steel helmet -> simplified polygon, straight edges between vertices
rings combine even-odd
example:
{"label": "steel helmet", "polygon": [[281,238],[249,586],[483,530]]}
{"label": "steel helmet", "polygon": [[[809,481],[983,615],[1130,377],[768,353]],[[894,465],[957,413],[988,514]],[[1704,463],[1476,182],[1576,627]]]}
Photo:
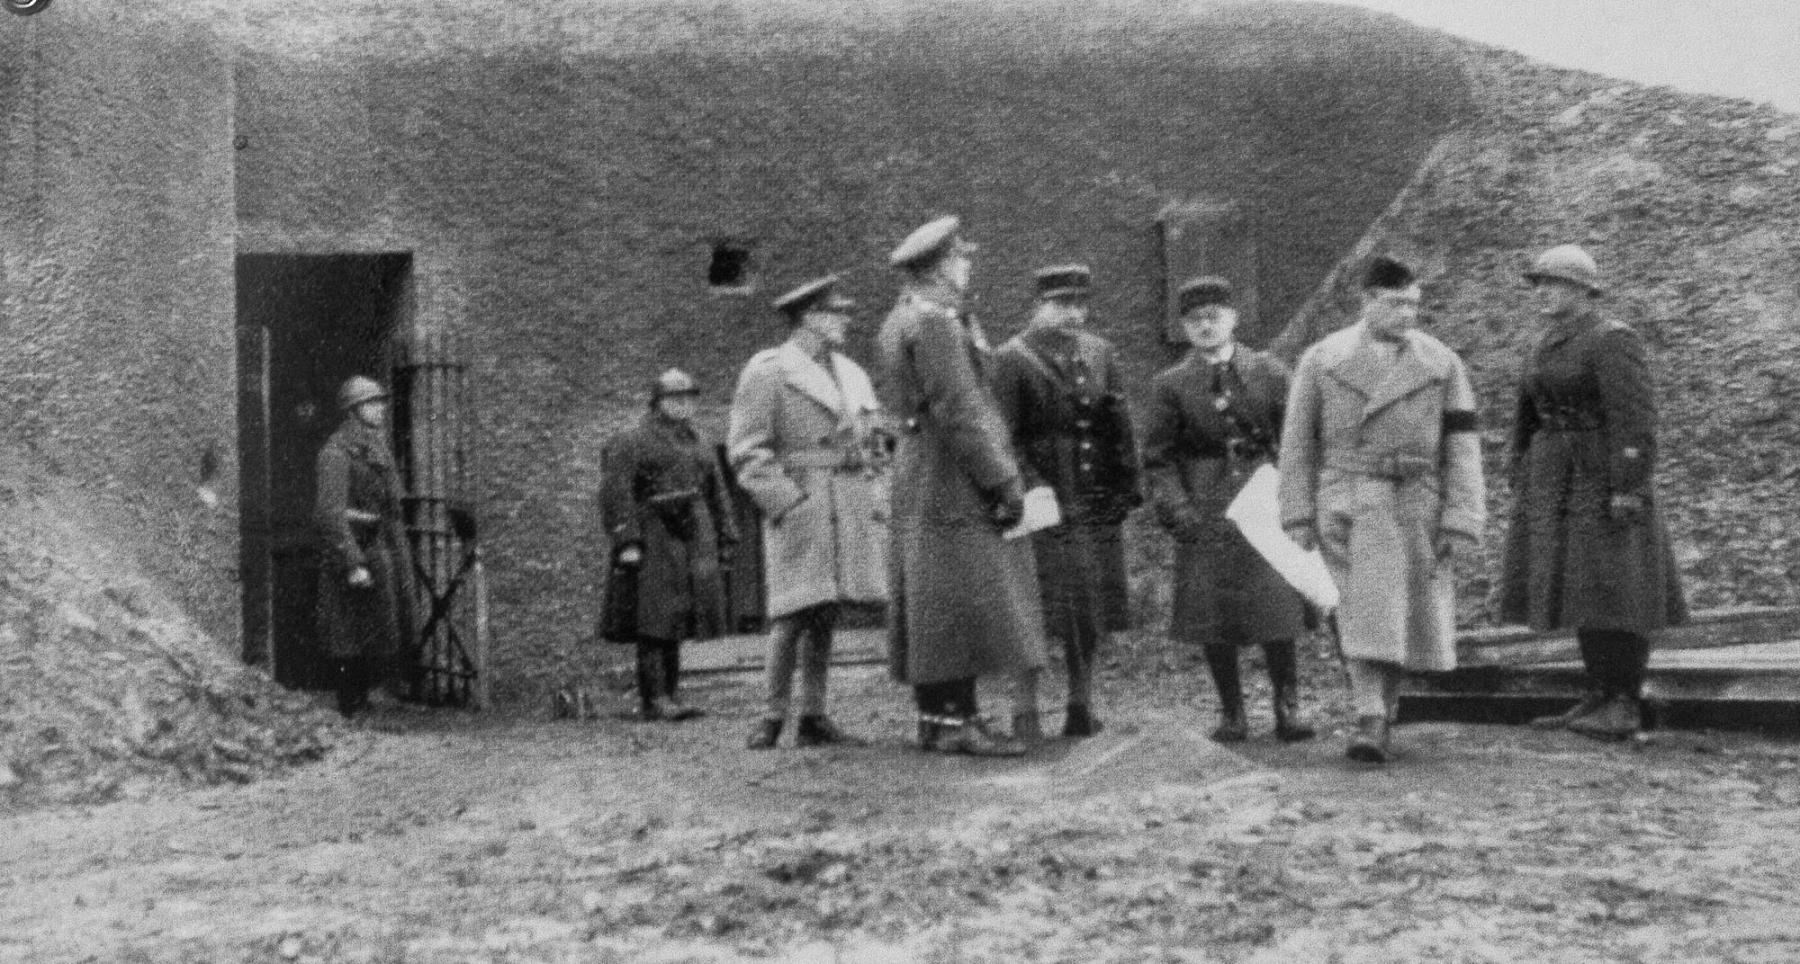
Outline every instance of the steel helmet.
{"label": "steel helmet", "polygon": [[349,411],[366,402],[387,399],[390,395],[379,383],[365,376],[357,375],[350,378],[343,383],[338,394],[339,407],[341,411]]}
{"label": "steel helmet", "polygon": [[1568,244],[1550,248],[1538,256],[1530,269],[1523,276],[1533,282],[1548,278],[1556,278],[1586,287],[1592,294],[1598,295],[1603,289],[1599,282],[1599,272],[1595,260],[1578,245]]}
{"label": "steel helmet", "polygon": [[695,395],[699,393],[697,383],[689,374],[678,368],[670,368],[655,378],[652,387],[652,402],[667,396],[676,395]]}

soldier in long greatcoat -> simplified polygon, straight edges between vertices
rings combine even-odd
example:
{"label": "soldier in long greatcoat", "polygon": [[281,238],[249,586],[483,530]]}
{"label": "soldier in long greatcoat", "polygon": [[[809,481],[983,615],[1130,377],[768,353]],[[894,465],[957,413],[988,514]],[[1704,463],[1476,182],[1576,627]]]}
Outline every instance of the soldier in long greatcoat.
{"label": "soldier in long greatcoat", "polygon": [[[1028,488],[1045,484],[1054,491],[1062,513],[1062,524],[1032,535],[1046,628],[1049,636],[1062,642],[1069,694],[1062,735],[1084,737],[1098,732],[1101,724],[1092,711],[1092,675],[1097,649],[1107,632],[1129,628],[1129,601],[1124,558],[1123,523],[1131,509],[1141,502],[1133,431],[1113,347],[1104,338],[1082,329],[1087,321],[1092,272],[1084,265],[1064,265],[1037,272],[1038,302],[1027,330],[1004,343],[993,357],[991,385],[1001,411],[1011,428]],[[1023,675],[1013,733],[1026,741],[1042,737],[1036,706],[1036,674]]]}
{"label": "soldier in long greatcoat", "polygon": [[653,382],[649,409],[638,423],[609,439],[602,451],[601,519],[610,544],[610,563],[602,603],[601,636],[614,642],[635,645],[640,715],[645,719],[686,719],[700,712],[679,700],[680,641],[718,637],[728,630],[720,558],[738,541],[726,486],[715,452],[693,425],[698,387],[691,377],[679,369],[669,369]]}
{"label": "soldier in long greatcoat", "polygon": [[403,490],[387,435],[387,391],[371,379],[359,375],[345,381],[338,396],[343,419],[318,454],[314,523],[323,549],[317,608],[325,655],[335,663],[338,709],[347,716],[366,706],[370,691],[380,685],[397,683],[404,667],[414,659],[414,587],[411,557],[405,531],[401,500]]}
{"label": "soldier in long greatcoat", "polygon": [[753,498],[762,516],[770,637],[767,709],[748,739],[750,749],[774,747],[790,710],[796,662],[801,663],[800,714],[795,734],[797,747],[853,741],[826,716],[826,687],[834,629],[842,604],[887,601],[886,471],[878,404],[870,380],[861,367],[840,352],[855,303],[835,291],[836,275],[809,282],[779,297],[773,305],[790,321],[790,336],[781,346],[756,353],[742,371],[733,399],[727,448],[739,484]]}
{"label": "soldier in long greatcoat", "polygon": [[1530,357],[1520,388],[1513,438],[1515,505],[1506,545],[1500,594],[1501,618],[1543,631],[1575,628],[1589,683],[1587,695],[1567,712],[1533,722],[1539,727],[1566,727],[1598,737],[1625,737],[1642,727],[1640,693],[1650,653],[1649,632],[1686,621],[1688,613],[1653,484],[1658,412],[1643,339],[1628,325],[1605,317],[1596,307],[1602,292],[1594,259],[1577,246],[1567,245],[1544,251],[1527,274],[1547,326]]}
{"label": "soldier in long greatcoat", "polygon": [[986,346],[979,329],[962,312],[972,264],[956,218],[946,217],[919,228],[891,253],[889,262],[907,273],[906,285],[878,335],[884,407],[906,427],[899,441],[892,480],[890,654],[896,678],[913,685],[920,716],[920,745],[927,750],[1013,756],[1025,750],[1020,742],[989,730],[978,715],[975,680],[982,675],[1010,676],[1044,666],[1044,632],[1030,543],[1004,540],[1001,532],[1023,518],[1024,486],[1008,430],[985,383]]}
{"label": "soldier in long greatcoat", "polygon": [[1337,624],[1359,722],[1346,754],[1362,762],[1385,762],[1398,688],[1404,671],[1446,671],[1456,667],[1453,558],[1479,544],[1486,513],[1474,394],[1462,359],[1435,338],[1414,329],[1422,292],[1410,267],[1389,257],[1376,257],[1367,268],[1359,321],[1307,348],[1296,368],[1281,439],[1280,503],[1282,526],[1302,548],[1319,547],[1342,598]]}
{"label": "soldier in long greatcoat", "polygon": [[1224,516],[1227,508],[1252,473],[1275,462],[1289,387],[1289,373],[1278,359],[1235,342],[1237,313],[1231,306],[1231,287],[1224,278],[1204,277],[1188,282],[1178,291],[1178,309],[1192,349],[1182,361],[1156,376],[1145,426],[1144,460],[1153,504],[1177,544],[1170,636],[1202,646],[1221,702],[1221,723],[1211,736],[1218,742],[1240,742],[1249,736],[1239,665],[1239,646],[1260,644],[1272,684],[1277,737],[1287,742],[1308,739],[1315,733],[1300,716],[1296,639],[1305,630],[1303,601]]}

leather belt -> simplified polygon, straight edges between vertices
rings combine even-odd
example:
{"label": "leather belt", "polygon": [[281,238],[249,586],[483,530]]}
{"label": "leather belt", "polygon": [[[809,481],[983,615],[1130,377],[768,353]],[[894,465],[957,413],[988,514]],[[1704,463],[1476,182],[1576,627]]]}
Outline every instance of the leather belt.
{"label": "leather belt", "polygon": [[799,469],[817,469],[850,472],[861,472],[867,465],[867,460],[859,450],[853,449],[812,449],[784,450],[777,458],[784,467]]}
{"label": "leather belt", "polygon": [[1571,432],[1594,431],[1605,428],[1605,418],[1601,412],[1572,409],[1541,409],[1538,413],[1537,431],[1556,432]]}
{"label": "leather belt", "polygon": [[1326,468],[1385,479],[1403,481],[1435,474],[1439,467],[1437,460],[1413,454],[1392,452],[1382,453],[1341,452],[1328,454],[1323,462]]}

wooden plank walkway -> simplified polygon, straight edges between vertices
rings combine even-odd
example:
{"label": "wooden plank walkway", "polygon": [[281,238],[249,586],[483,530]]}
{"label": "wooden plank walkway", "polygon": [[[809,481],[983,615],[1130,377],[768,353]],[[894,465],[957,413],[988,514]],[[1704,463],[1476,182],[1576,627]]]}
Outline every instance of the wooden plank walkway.
{"label": "wooden plank walkway", "polygon": [[[682,673],[750,672],[762,670],[766,661],[768,638],[765,634],[740,634],[707,641],[684,643],[682,649]],[[832,665],[852,665],[884,662],[886,658],[885,628],[838,629],[835,634],[832,656]]]}

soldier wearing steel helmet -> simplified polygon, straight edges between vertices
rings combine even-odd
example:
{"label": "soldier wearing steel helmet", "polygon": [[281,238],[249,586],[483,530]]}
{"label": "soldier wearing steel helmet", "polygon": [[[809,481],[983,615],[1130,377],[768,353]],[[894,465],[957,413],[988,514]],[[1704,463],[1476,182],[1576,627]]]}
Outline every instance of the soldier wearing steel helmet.
{"label": "soldier wearing steel helmet", "polygon": [[402,488],[387,434],[388,393],[376,381],[357,375],[344,382],[338,397],[342,421],[316,457],[317,480],[314,522],[323,546],[318,611],[324,653],[334,664],[339,712],[349,715],[367,706],[370,692],[380,685],[399,683],[399,670],[412,659],[414,625],[412,569],[401,507]]}
{"label": "soldier wearing steel helmet", "polygon": [[1600,308],[1604,291],[1595,260],[1577,245],[1560,245],[1543,252],[1525,274],[1544,328],[1524,368],[1512,437],[1514,510],[1509,526],[1499,597],[1501,618],[1541,630],[1575,629],[1587,677],[1588,693],[1568,711],[1533,722],[1542,728],[1566,728],[1600,738],[1624,738],[1642,727],[1641,689],[1648,662],[1650,631],[1687,621],[1687,609],[1653,487],[1658,412],[1649,360],[1641,337],[1627,324],[1607,317]]}
{"label": "soldier wearing steel helmet", "polygon": [[738,541],[722,472],[712,448],[693,425],[699,388],[690,375],[673,367],[656,378],[650,387],[649,408],[637,424],[610,438],[602,451],[601,519],[610,545],[610,563],[603,597],[600,636],[610,641],[635,646],[640,717],[649,720],[682,720],[700,713],[679,699],[680,644],[683,640],[715,638],[728,629],[720,556]]}

